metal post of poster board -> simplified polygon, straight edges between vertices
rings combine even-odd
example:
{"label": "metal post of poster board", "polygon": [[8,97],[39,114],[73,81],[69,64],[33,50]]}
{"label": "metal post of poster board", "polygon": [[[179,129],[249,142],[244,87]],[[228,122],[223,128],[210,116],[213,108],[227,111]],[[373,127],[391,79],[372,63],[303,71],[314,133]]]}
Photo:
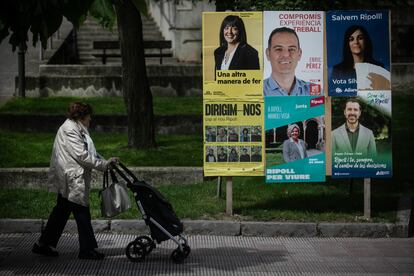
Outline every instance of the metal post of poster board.
{"label": "metal post of poster board", "polygon": [[226,214],[230,216],[234,215],[233,214],[233,208],[232,204],[233,200],[232,194],[233,196],[233,185],[232,178],[230,175],[228,178],[227,176],[226,187]]}
{"label": "metal post of poster board", "polygon": [[218,176],[217,183],[217,190],[216,197],[219,198],[221,197],[221,191],[222,187],[221,189],[222,185],[221,187],[222,177],[220,176]]}
{"label": "metal post of poster board", "polygon": [[369,178],[364,178],[364,218],[368,220],[371,218],[371,179]]}

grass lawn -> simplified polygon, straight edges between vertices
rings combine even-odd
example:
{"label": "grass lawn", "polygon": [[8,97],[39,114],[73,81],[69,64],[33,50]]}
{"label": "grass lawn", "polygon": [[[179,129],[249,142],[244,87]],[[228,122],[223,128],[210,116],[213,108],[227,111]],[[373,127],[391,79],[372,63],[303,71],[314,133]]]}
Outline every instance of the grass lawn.
{"label": "grass lawn", "polygon": [[[202,139],[201,135],[157,135],[156,140],[158,147],[154,149],[139,150],[127,148],[127,134],[108,133],[104,135],[96,133],[90,133],[93,139],[98,152],[107,158],[114,156],[120,157],[123,163],[129,166],[202,166],[203,156]],[[22,133],[0,131],[0,167],[47,167],[49,166],[55,133]]]}
{"label": "grass lawn", "polygon": [[[362,185],[356,185],[353,193],[349,196],[347,182],[336,182],[304,184],[280,184],[274,185],[264,184],[263,177],[234,177],[233,192],[233,207],[235,215],[232,219],[241,220],[270,221],[293,221],[320,222],[325,221],[348,222],[358,221],[363,214],[363,200]],[[172,204],[178,216],[183,219],[229,219],[225,214],[225,195],[220,198],[216,198],[216,180],[189,185],[165,185],[159,187],[160,191]],[[42,190],[26,189],[10,189],[0,188],[0,200],[9,204],[0,204],[0,218],[47,218],[55,203],[55,195]],[[399,195],[395,188],[386,183],[378,183],[372,187],[372,222],[395,222],[396,210]],[[100,219],[100,202],[97,190],[93,190],[91,196],[91,208],[92,218]],[[134,204],[130,210],[116,217],[118,219],[132,219],[141,218]]]}
{"label": "grass lawn", "polygon": [[285,162],[283,159],[283,153],[281,152],[276,152],[278,153],[272,152],[273,153],[267,152],[266,153],[266,163],[268,167],[271,167],[279,165],[285,163]]}
{"label": "grass lawn", "polygon": [[[77,97],[42,97],[40,98],[14,98],[0,108],[0,113],[31,114],[60,114],[65,115],[69,103],[75,101],[80,101],[88,103],[92,105],[95,114],[126,114],[124,102],[122,97],[87,97],[83,98]],[[153,97],[154,115],[202,115],[202,97]]]}

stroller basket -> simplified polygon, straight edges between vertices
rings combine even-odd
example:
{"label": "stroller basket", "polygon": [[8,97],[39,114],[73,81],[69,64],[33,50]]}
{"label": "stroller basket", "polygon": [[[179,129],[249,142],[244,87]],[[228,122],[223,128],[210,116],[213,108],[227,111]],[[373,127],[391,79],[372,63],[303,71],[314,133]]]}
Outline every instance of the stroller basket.
{"label": "stroller basket", "polygon": [[129,189],[133,192],[135,200],[145,222],[150,228],[150,237],[146,236],[139,236],[127,246],[126,251],[127,257],[132,261],[142,261],[155,247],[155,242],[159,243],[170,239],[178,245],[178,249],[174,250],[171,256],[174,262],[181,263],[190,254],[190,249],[185,238],[181,235],[183,231],[183,224],[176,215],[171,204],[168,201],[158,190],[144,181],[140,180],[126,167],[121,162],[117,165],[113,165],[114,170],[125,180]]}
{"label": "stroller basket", "polygon": [[151,222],[150,218],[152,218],[156,221],[173,236],[177,236],[183,232],[183,225],[173,210],[172,205],[154,188],[143,181],[139,181],[132,184],[131,189],[135,196],[135,200],[140,202],[144,211],[147,216],[145,219],[146,224],[150,227],[151,237],[159,243],[170,238],[158,228],[155,224]]}

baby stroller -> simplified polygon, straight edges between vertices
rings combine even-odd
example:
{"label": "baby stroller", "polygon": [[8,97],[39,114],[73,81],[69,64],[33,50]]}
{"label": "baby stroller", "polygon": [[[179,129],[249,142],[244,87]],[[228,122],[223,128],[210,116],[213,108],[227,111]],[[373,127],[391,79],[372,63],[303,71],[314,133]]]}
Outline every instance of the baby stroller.
{"label": "baby stroller", "polygon": [[[113,165],[113,169],[125,180],[129,189],[133,192],[135,200],[145,222],[150,227],[150,236],[145,235],[139,236],[127,245],[126,250],[126,254],[129,260],[135,262],[143,261],[148,254],[156,247],[156,241],[159,245],[163,241],[171,239],[178,247],[171,253],[171,259],[176,263],[182,263],[187,257],[191,250],[186,239],[181,235],[183,231],[183,225],[174,212],[170,203],[162,196],[160,192],[150,185],[143,181],[138,180],[132,172],[122,164],[118,163],[117,165]],[[133,179],[132,183],[129,177]],[[129,176],[127,177],[124,172]]]}

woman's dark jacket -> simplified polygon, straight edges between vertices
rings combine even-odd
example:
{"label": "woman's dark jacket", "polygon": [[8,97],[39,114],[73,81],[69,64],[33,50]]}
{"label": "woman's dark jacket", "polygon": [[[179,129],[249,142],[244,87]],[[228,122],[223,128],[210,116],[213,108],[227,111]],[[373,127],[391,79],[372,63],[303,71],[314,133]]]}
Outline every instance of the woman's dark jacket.
{"label": "woman's dark jacket", "polygon": [[[258,51],[249,45],[248,44],[244,44],[238,46],[230,63],[229,70],[256,70],[260,69],[258,54]],[[220,70],[221,65],[224,57],[227,46],[221,46],[214,51],[215,62],[215,66],[216,70]]]}

